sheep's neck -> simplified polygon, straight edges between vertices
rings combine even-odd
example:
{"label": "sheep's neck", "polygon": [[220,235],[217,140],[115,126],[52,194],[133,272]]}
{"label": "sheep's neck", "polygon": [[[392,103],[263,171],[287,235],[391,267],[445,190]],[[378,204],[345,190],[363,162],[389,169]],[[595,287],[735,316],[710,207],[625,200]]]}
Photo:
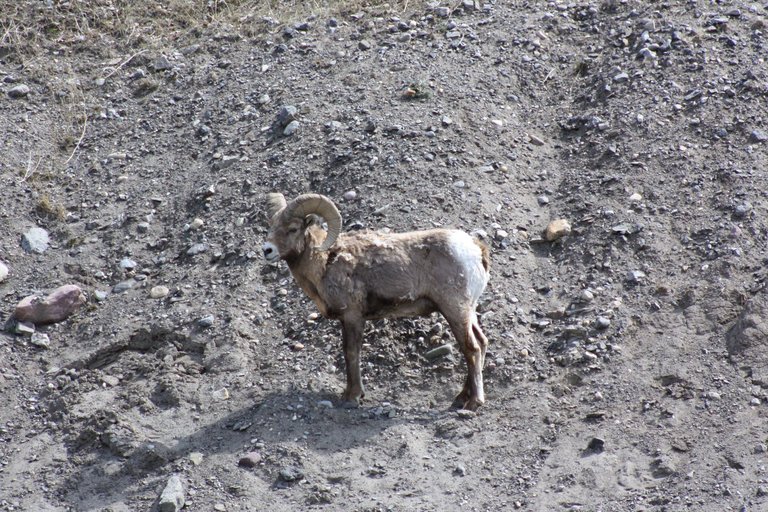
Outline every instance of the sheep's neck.
{"label": "sheep's neck", "polygon": [[307,296],[313,300],[322,314],[327,317],[328,310],[327,305],[322,299],[318,291],[327,263],[328,253],[318,251],[312,248],[307,248],[300,258],[288,263],[289,268],[297,283]]}

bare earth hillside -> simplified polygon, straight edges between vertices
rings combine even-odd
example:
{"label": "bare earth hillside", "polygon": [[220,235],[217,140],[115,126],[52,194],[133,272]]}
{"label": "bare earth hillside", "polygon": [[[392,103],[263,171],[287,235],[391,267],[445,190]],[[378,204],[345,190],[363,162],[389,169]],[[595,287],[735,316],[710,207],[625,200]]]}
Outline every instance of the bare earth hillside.
{"label": "bare earth hillside", "polygon": [[[178,511],[211,511],[705,511],[768,511],[768,63],[768,5],[763,1],[558,1],[344,2],[332,7],[261,2],[0,1],[0,324],[0,511]],[[323,318],[295,284],[284,263],[267,264],[260,253],[266,230],[266,192],[325,194],[338,204],[346,230],[406,230],[450,225],[474,233],[492,248],[491,280],[478,309],[491,343],[485,369],[487,402],[476,414],[448,409],[467,371],[443,317],[368,322],[362,365],[367,398],[358,410],[338,406],[345,377],[339,325]],[[81,287],[88,302],[62,322],[30,328],[12,318],[18,302],[70,283]],[[571,233],[548,242],[543,230],[557,218],[569,221]],[[48,246],[30,246],[31,228],[46,230]],[[173,501],[160,503],[176,483],[182,484]]]}

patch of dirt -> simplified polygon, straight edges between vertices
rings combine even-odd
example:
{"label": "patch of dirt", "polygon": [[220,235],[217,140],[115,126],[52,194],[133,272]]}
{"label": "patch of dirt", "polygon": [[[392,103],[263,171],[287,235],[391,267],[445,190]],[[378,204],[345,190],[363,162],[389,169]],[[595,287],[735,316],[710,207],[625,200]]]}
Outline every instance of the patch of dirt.
{"label": "patch of dirt", "polygon": [[[106,2],[24,2],[0,6],[8,16],[0,43],[0,259],[11,271],[0,285],[0,320],[7,322],[21,298],[72,283],[88,292],[88,305],[62,323],[36,327],[51,340],[45,349],[9,329],[0,336],[0,511],[152,511],[171,475],[181,476],[188,510],[465,510],[758,511],[768,507],[765,326],[768,76],[765,71],[767,6],[749,2],[468,2],[410,2],[381,6],[347,4],[334,11],[253,14],[215,1],[202,21],[195,12]],[[484,235],[492,250],[492,277],[478,310],[491,345],[485,370],[487,403],[475,416],[448,410],[465,377],[464,362],[453,354],[427,361],[425,352],[452,339],[442,317],[368,322],[362,364],[367,393],[361,409],[337,407],[345,376],[339,326],[318,316],[283,265],[261,260],[267,192],[293,196],[309,191],[326,194],[338,204],[346,229],[405,230],[449,225]],[[20,239],[35,225],[50,232],[51,245],[42,255],[24,251]],[[568,219],[572,233],[551,243],[541,233],[554,219]],[[282,106],[296,107],[291,135],[279,120]],[[237,465],[250,451],[258,454],[255,468]]]}

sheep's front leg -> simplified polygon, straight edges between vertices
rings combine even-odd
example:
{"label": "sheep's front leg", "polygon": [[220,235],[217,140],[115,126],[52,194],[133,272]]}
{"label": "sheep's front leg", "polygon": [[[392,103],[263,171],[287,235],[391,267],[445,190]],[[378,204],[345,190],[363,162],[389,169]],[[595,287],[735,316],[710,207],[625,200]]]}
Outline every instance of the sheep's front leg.
{"label": "sheep's front leg", "polygon": [[351,318],[347,317],[342,320],[342,333],[346,370],[346,387],[342,397],[342,407],[347,408],[355,408],[359,406],[359,402],[364,396],[364,390],[361,379],[360,366],[360,350],[362,345],[363,337],[364,320],[361,318]]}

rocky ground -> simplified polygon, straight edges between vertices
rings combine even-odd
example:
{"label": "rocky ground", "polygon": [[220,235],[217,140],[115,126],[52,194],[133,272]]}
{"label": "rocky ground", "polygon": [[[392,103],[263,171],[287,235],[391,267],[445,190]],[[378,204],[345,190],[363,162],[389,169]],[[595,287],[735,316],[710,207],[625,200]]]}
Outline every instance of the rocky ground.
{"label": "rocky ground", "polygon": [[[208,2],[205,12],[141,2],[14,2],[0,1],[0,317],[6,328],[0,336],[0,511],[96,511],[177,510],[184,499],[187,510],[417,510],[756,511],[768,509],[768,295],[765,290],[768,201],[768,79],[765,2],[647,2],[612,0],[593,2],[345,2],[335,5]],[[322,192],[338,203],[348,229],[403,230],[453,225],[478,234],[492,247],[492,279],[480,303],[481,321],[492,343],[485,370],[488,403],[475,415],[447,409],[464,379],[465,366],[454,350],[434,358],[430,350],[454,343],[441,317],[368,323],[363,359],[367,401],[356,411],[337,407],[345,372],[337,325],[322,318],[293,282],[284,264],[265,265],[259,250],[266,232],[264,194]],[[31,328],[12,317],[19,301],[66,285],[80,286],[88,301],[63,321]],[[550,242],[541,233],[556,218],[569,221],[571,234]]]}

